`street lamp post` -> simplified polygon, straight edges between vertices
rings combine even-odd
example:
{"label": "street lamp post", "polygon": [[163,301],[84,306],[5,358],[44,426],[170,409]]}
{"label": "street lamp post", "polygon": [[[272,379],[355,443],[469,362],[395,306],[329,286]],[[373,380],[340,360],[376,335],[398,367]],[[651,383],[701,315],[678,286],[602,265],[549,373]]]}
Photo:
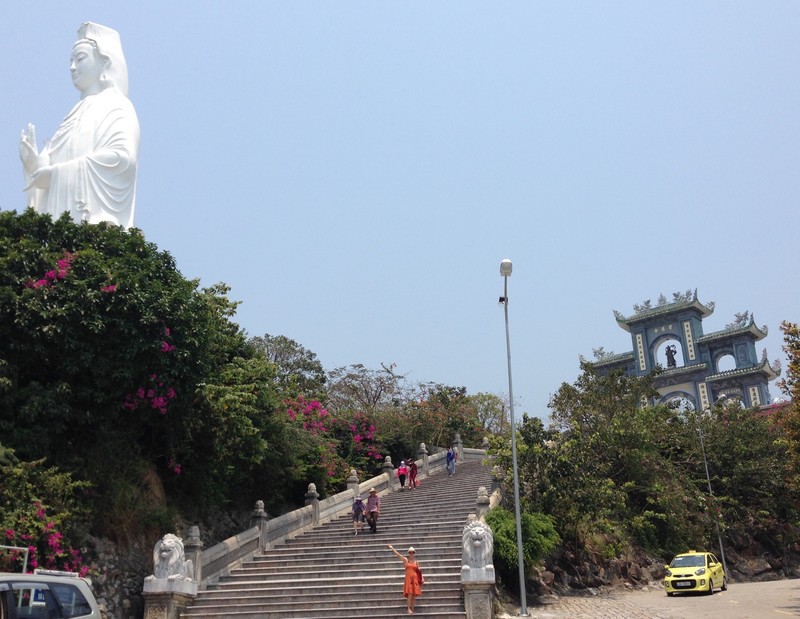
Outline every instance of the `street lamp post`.
{"label": "street lamp post", "polygon": [[516,440],[516,428],[514,412],[514,402],[512,382],[511,356],[508,315],[508,278],[512,272],[512,262],[508,259],[503,259],[500,266],[500,273],[504,280],[504,293],[500,300],[504,308],[509,394],[510,420],[513,472],[513,477],[518,563],[521,607],[520,616],[524,617],[528,616],[527,612],[524,565],[520,509]]}
{"label": "street lamp post", "polygon": [[[701,420],[699,418],[697,426],[700,440],[701,450],[707,482],[710,506],[713,512],[715,525],[720,551],[720,556],[723,566],[723,570],[727,579],[728,573],[723,545],[721,535],[719,523],[719,518],[714,501],[714,497],[712,489],[707,459],[704,442],[704,434],[702,428]],[[711,412],[709,407],[702,412]]]}

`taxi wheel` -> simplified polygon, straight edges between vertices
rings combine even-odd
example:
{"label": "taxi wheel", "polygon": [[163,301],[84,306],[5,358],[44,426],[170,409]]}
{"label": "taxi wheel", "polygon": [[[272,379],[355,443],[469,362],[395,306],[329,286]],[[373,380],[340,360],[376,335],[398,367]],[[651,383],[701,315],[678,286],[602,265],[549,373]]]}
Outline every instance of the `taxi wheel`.
{"label": "taxi wheel", "polygon": [[727,581],[726,577],[723,577],[722,585],[721,590],[723,591],[727,591],[728,586],[727,585]]}
{"label": "taxi wheel", "polygon": [[713,579],[709,578],[708,587],[708,588],[706,592],[707,595],[712,595],[714,591]]}
{"label": "taxi wheel", "polygon": [[667,596],[670,597],[672,597],[674,594],[674,592],[667,592]]}

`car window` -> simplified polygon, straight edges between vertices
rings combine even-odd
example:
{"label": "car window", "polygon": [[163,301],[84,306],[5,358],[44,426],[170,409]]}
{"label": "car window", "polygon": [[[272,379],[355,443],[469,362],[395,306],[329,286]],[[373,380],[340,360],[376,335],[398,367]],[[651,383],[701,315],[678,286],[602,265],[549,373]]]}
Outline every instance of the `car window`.
{"label": "car window", "polygon": [[687,556],[679,556],[674,558],[671,567],[681,568],[688,567],[704,567],[705,565],[704,557],[701,555],[691,555]]}
{"label": "car window", "polygon": [[91,614],[92,609],[87,599],[76,586],[66,583],[52,583],[50,586],[61,608],[62,615],[65,619],[69,619],[84,616]]}
{"label": "car window", "polygon": [[21,619],[48,619],[52,617],[61,618],[54,598],[47,586],[40,583],[16,582],[12,584],[12,600],[15,607],[17,617]]}
{"label": "car window", "polygon": [[92,613],[91,605],[78,587],[70,583],[42,583],[16,582],[12,584],[13,590],[12,595],[17,615],[21,619],[70,619],[87,616]]}

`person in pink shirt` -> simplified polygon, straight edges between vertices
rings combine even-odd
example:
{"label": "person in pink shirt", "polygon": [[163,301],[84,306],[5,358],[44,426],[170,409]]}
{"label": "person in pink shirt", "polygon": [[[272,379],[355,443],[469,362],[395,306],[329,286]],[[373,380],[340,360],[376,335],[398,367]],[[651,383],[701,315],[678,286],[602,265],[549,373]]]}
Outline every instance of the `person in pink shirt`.
{"label": "person in pink shirt", "polygon": [[381,500],[375,488],[371,488],[369,491],[369,495],[367,501],[367,511],[366,518],[372,533],[377,533],[377,522],[380,515],[380,510]]}

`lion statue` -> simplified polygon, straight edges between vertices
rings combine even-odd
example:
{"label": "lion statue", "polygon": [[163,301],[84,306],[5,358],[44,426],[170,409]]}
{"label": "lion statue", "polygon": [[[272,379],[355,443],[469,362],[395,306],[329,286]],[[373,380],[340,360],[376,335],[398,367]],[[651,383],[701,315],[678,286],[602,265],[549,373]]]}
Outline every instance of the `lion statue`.
{"label": "lion statue", "polygon": [[473,520],[464,527],[462,539],[462,564],[474,568],[479,569],[492,565],[493,547],[493,538],[491,530],[485,523],[478,520]]}
{"label": "lion statue", "polygon": [[154,569],[154,575],[147,577],[147,580],[191,580],[194,573],[192,560],[185,560],[184,547],[182,539],[173,534],[167,534],[156,543],[153,551]]}

